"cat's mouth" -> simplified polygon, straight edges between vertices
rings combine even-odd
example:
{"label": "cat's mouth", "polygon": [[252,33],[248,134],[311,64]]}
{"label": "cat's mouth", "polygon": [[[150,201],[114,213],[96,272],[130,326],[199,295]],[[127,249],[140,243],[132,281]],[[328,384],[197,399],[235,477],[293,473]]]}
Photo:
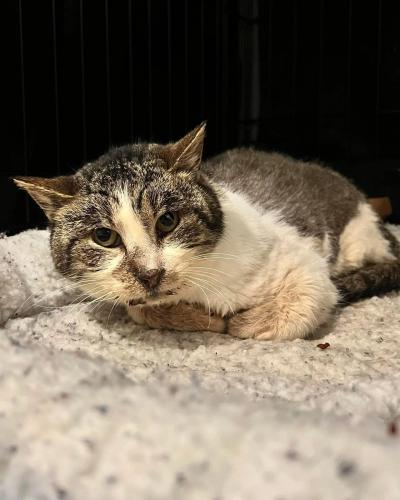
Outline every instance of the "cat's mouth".
{"label": "cat's mouth", "polygon": [[150,293],[145,297],[134,299],[129,300],[128,303],[129,306],[133,306],[149,304],[154,304],[155,302],[159,302],[177,294],[177,291],[173,290],[165,290],[167,291],[159,292],[154,292]]}

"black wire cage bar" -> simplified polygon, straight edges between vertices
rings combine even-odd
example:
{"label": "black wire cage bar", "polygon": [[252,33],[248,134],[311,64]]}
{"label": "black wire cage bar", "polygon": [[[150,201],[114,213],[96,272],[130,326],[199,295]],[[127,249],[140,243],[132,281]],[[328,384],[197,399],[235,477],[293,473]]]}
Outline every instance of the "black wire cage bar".
{"label": "black wire cage bar", "polygon": [[208,124],[206,156],[240,145],[279,150],[300,158],[319,159],[332,165],[351,178],[371,196],[400,197],[400,32],[398,28],[397,2],[389,0],[232,0],[72,0],[31,2],[27,0],[7,0],[5,4],[6,34],[5,66],[7,76],[4,107],[6,160],[2,169],[0,230],[10,234],[31,227],[44,227],[45,221],[39,209],[24,195],[12,187],[7,177],[14,175],[52,176],[71,173],[112,146],[139,140],[166,142],[179,137],[206,118]]}

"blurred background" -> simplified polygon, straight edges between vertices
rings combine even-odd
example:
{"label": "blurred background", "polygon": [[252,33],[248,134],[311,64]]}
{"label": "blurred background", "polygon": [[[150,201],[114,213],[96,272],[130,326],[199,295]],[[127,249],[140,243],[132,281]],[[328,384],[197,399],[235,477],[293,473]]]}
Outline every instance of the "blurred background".
{"label": "blurred background", "polygon": [[2,109],[4,151],[0,187],[0,230],[11,234],[30,227],[44,227],[46,222],[40,210],[7,179],[13,175],[52,176],[71,173],[112,146],[138,140],[168,141],[179,137],[206,118],[208,124],[205,157],[238,145],[248,145],[285,152],[299,158],[320,159],[348,176],[371,197],[390,197],[393,211],[390,220],[400,222],[400,41],[398,0],[39,0],[4,0],[3,5],[3,73],[4,97]]}

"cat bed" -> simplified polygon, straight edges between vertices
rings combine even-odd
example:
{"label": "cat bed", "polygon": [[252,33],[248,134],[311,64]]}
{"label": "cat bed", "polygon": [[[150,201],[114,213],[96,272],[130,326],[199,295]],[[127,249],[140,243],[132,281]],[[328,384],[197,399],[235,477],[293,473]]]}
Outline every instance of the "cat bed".
{"label": "cat bed", "polygon": [[[211,499],[248,500],[288,498],[399,500],[400,484],[400,294],[366,300],[339,311],[334,321],[320,332],[320,338],[277,343],[235,339],[225,335],[146,330],[133,324],[123,311],[86,305],[68,283],[54,271],[49,252],[47,231],[33,230],[0,239],[0,317],[2,328],[0,339],[0,499],[11,500],[34,498],[59,499]],[[400,238],[400,228],[391,228]]]}

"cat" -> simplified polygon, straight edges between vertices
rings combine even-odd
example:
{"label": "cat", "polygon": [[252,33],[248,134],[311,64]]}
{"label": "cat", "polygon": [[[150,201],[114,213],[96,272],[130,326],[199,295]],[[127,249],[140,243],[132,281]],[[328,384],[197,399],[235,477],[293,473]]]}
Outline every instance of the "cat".
{"label": "cat", "polygon": [[176,142],[168,144],[141,143],[115,148],[79,169],[74,175],[51,178],[17,177],[15,183],[27,191],[45,212],[50,222],[52,255],[56,268],[92,297],[125,304],[135,322],[155,328],[224,332],[240,338],[273,339],[292,339],[312,336],[322,324],[326,323],[338,304],[400,288],[400,250],[398,242],[384,227],[362,193],[346,179],[327,167],[295,160],[287,156],[244,148],[232,149],[203,163],[202,156],[205,133],[205,122]]}

